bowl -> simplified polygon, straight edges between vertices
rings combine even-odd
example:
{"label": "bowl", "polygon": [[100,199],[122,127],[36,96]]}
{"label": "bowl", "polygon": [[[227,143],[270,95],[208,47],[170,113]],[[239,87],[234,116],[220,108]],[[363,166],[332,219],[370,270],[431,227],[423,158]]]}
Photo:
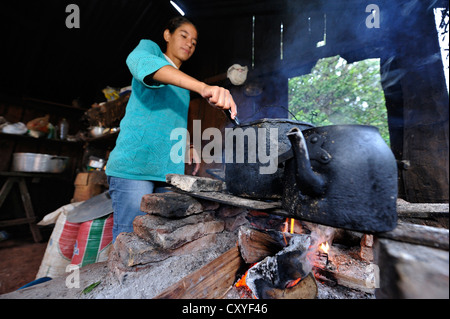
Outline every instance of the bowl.
{"label": "bowl", "polygon": [[99,127],[101,126],[90,127],[90,134],[94,137],[98,137],[103,135],[108,132],[109,132],[109,128]]}

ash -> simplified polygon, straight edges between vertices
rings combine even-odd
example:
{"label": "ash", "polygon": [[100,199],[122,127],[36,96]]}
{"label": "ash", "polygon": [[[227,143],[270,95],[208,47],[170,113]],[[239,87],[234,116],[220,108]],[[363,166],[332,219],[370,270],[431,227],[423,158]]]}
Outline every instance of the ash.
{"label": "ash", "polygon": [[317,299],[375,299],[375,295],[372,293],[366,293],[361,291],[355,290],[338,285],[334,286],[331,286],[325,283],[321,283],[318,279],[317,281],[318,289],[318,294]]}
{"label": "ash", "polygon": [[234,246],[236,241],[237,235],[233,233],[224,232],[217,235],[217,243],[214,247],[199,251],[195,253],[177,256],[173,256],[160,262],[153,263],[151,267],[134,272],[128,272],[120,284],[116,277],[110,273],[95,290],[95,294],[91,294],[81,297],[92,299],[149,299],[156,296],[168,287],[217,258],[226,251]]}

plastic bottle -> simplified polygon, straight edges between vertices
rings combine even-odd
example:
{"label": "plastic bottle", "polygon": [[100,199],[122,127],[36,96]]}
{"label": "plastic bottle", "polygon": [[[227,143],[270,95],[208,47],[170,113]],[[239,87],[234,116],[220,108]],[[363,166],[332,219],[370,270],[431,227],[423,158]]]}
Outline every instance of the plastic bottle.
{"label": "plastic bottle", "polygon": [[69,125],[66,119],[64,118],[63,118],[60,123],[59,126],[59,139],[61,140],[65,140],[67,138],[69,127]]}

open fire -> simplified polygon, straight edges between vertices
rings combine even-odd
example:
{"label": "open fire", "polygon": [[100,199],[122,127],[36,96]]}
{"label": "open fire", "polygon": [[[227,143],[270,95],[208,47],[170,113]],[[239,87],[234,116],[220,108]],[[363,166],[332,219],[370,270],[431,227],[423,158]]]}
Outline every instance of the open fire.
{"label": "open fire", "polygon": [[[258,298],[261,296],[269,296],[292,295],[291,291],[308,289],[317,291],[317,287],[315,284],[311,285],[311,281],[320,276],[316,274],[318,268],[326,266],[328,262],[328,254],[331,248],[329,242],[331,234],[327,228],[320,230],[309,231],[303,227],[299,221],[292,218],[287,218],[281,228],[281,233],[283,240],[283,247],[276,253],[274,257],[268,256],[259,262],[251,263],[248,269],[242,277],[236,282],[235,287],[241,292],[241,298]],[[306,277],[310,281],[310,285],[300,285]],[[301,293],[306,296],[316,297],[316,293],[305,294],[305,290]],[[327,261],[324,265],[318,261],[325,256]],[[300,245],[294,243],[296,238]],[[266,281],[265,285],[260,283]],[[275,287],[277,283],[279,287]]]}
{"label": "open fire", "polygon": [[[197,254],[192,249],[196,247],[205,248],[205,243],[212,244],[217,237],[217,247],[224,247],[219,241],[227,240],[227,250],[212,261],[161,292],[155,298],[256,298],[260,299],[275,298],[295,299],[316,298],[325,299],[342,298],[342,294],[348,294],[348,288],[358,290],[358,298],[368,298],[359,292],[373,294],[375,286],[371,277],[373,273],[370,263],[357,256],[362,250],[363,241],[366,245],[365,256],[369,256],[371,251],[371,240],[361,240],[362,233],[354,234],[344,229],[335,228],[291,218],[276,203],[251,200],[212,191],[205,191],[205,186],[194,186],[196,182],[205,182],[204,178],[182,186],[195,196],[179,193],[152,194],[143,198],[143,210],[148,212],[145,221],[137,219],[135,232],[117,240],[118,260],[128,267],[150,264],[171,256],[188,256],[194,258]],[[151,234],[171,235],[161,243],[151,236]],[[155,244],[170,246],[163,249],[154,249]],[[198,187],[204,191],[200,192],[192,189]],[[142,241],[135,241],[139,235]],[[147,245],[151,239],[153,246]],[[203,222],[198,223],[199,217]]]}

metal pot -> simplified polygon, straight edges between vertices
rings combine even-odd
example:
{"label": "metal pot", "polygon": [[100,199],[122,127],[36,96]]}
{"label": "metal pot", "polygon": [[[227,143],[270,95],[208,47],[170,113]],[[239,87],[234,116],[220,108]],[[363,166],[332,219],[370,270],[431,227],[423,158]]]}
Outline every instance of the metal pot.
{"label": "metal pot", "polygon": [[394,155],[379,133],[377,127],[362,125],[334,125],[302,130],[295,128],[291,129],[287,135],[292,145],[293,157],[286,161],[283,188],[282,206],[291,216],[331,226],[359,231],[382,232],[394,229],[397,221],[396,203],[397,195],[397,168]]}
{"label": "metal pot", "polygon": [[30,172],[53,173],[60,173],[64,171],[67,165],[69,157],[63,156],[57,156],[48,154],[32,153],[14,153],[13,156],[12,170],[19,172]]}
{"label": "metal pot", "polygon": [[[206,170],[212,175],[225,181],[229,193],[239,196],[262,199],[272,199],[281,198],[282,192],[282,180],[284,169],[282,161],[277,157],[289,150],[291,146],[286,134],[291,128],[296,127],[302,129],[306,129],[314,127],[312,124],[299,121],[284,119],[275,119],[266,118],[236,126],[226,134],[225,140],[233,141],[233,158],[225,159],[224,170]],[[229,138],[232,134],[236,135],[233,139]],[[225,146],[226,151],[231,147],[226,145]],[[244,158],[238,158],[241,152]]]}

